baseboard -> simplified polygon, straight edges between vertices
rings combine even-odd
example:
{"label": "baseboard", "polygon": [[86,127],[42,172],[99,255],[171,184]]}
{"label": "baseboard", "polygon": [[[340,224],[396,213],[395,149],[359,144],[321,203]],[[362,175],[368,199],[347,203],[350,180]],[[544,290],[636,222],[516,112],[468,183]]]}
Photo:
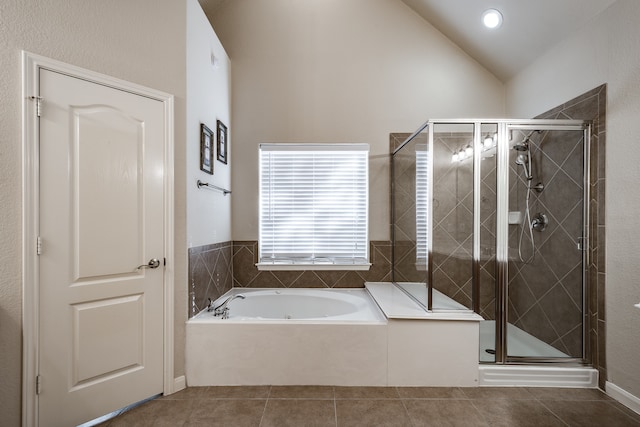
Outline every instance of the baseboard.
{"label": "baseboard", "polygon": [[173,391],[174,393],[182,390],[186,388],[186,377],[183,375],[176,378],[174,378],[174,384]]}
{"label": "baseboard", "polygon": [[580,367],[552,367],[507,365],[499,366],[481,365],[479,368],[479,386],[512,386],[535,387],[562,387],[585,388],[597,388],[598,384],[598,371],[592,368]]}
{"label": "baseboard", "polygon": [[605,385],[605,390],[608,395],[627,407],[640,415],[640,398],[637,397],[616,385],[607,381]]}

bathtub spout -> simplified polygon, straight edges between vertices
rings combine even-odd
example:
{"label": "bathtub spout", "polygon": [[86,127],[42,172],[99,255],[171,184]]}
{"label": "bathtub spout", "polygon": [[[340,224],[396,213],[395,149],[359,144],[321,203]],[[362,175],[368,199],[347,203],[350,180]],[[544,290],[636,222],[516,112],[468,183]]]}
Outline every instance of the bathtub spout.
{"label": "bathtub spout", "polygon": [[236,294],[238,295],[233,295],[229,297],[221,304],[217,306],[212,308],[208,308],[208,311],[213,311],[215,316],[221,316],[224,318],[228,318],[229,307],[228,306],[231,301],[237,298],[243,299],[247,298],[242,294]]}

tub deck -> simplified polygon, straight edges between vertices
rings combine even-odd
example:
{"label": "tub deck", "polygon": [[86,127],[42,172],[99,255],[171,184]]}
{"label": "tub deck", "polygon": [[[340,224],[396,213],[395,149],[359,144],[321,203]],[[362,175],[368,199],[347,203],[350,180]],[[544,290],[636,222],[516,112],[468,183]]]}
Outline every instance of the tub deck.
{"label": "tub deck", "polygon": [[[443,313],[436,315],[424,312],[417,303],[390,283],[366,283],[366,289],[361,289],[378,315],[363,321],[344,319],[265,319],[240,317],[223,320],[195,318],[188,321],[186,327],[186,376],[188,386],[239,385],[323,385],[348,386],[476,386],[478,379],[478,344],[480,315]],[[390,308],[394,306],[395,314],[402,314],[401,307],[412,312],[410,316],[396,317]],[[231,313],[235,303],[246,301],[237,299],[232,302]],[[244,288],[233,292],[249,292]]]}

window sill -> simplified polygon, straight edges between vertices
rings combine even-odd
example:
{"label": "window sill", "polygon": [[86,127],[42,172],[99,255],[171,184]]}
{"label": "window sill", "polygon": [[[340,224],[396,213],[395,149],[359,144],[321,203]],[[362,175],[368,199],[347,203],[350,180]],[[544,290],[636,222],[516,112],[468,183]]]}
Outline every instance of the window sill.
{"label": "window sill", "polygon": [[290,264],[257,263],[256,266],[260,271],[302,271],[306,270],[327,271],[367,271],[371,268],[371,263],[363,264],[315,264],[311,263],[303,264],[302,263]]}

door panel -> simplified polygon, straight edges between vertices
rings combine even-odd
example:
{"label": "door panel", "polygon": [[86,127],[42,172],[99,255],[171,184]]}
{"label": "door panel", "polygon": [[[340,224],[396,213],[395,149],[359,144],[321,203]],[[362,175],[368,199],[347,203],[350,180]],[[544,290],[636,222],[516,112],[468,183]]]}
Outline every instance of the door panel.
{"label": "door panel", "polygon": [[163,391],[163,311],[164,267],[137,269],[153,258],[164,258],[163,178],[164,110],[162,102],[43,69],[40,73],[40,95],[44,100],[40,125],[40,233],[43,247],[40,260],[39,370],[41,389],[38,399],[39,422],[43,426],[66,426],[80,424]]}
{"label": "door panel", "polygon": [[[73,304],[73,354],[71,362],[72,376],[72,387],[83,386],[90,382],[97,382],[109,380],[113,376],[142,368],[144,364],[143,351],[144,347],[143,324],[143,295],[135,295],[77,304]],[[108,334],[109,330],[118,330],[118,334]],[[128,321],[135,318],[135,323],[129,325]]]}
{"label": "door panel", "polygon": [[509,155],[509,211],[519,213],[520,219],[509,224],[509,267],[507,343],[508,357],[517,362],[523,358],[550,359],[582,359],[584,355],[584,292],[585,255],[580,245],[587,233],[584,227],[585,174],[585,133],[583,129],[570,130],[545,127],[533,130],[513,127],[507,132],[511,137]]}
{"label": "door panel", "polygon": [[[79,278],[94,277],[113,274],[130,273],[132,265],[142,258],[141,247],[144,220],[140,203],[144,188],[143,171],[144,123],[109,107],[102,106],[95,108],[72,108],[74,123],[73,148],[78,160],[74,162],[76,195],[74,202],[78,218],[75,231],[77,247],[75,252],[78,256],[75,267]],[[113,206],[127,206],[127,209],[112,209]],[[109,223],[112,227],[103,227]]]}

